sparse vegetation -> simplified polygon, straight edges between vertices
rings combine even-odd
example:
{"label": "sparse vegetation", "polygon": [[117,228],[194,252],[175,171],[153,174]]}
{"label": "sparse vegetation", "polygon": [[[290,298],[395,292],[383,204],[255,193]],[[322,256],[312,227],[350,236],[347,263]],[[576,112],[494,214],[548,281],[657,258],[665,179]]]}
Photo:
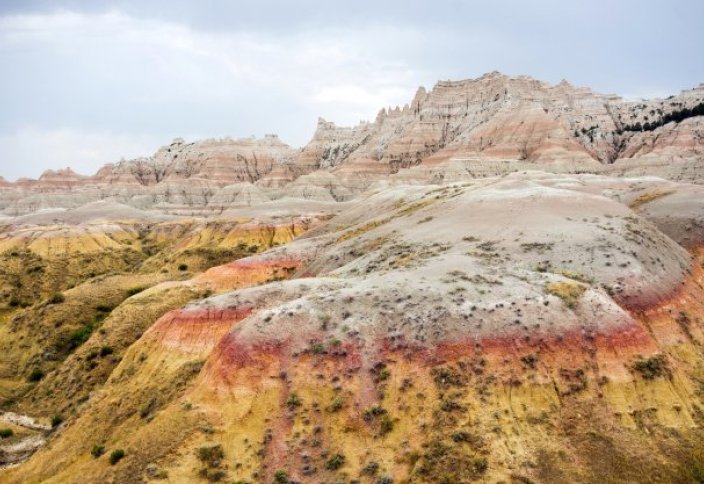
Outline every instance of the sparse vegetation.
{"label": "sparse vegetation", "polygon": [[376,475],[380,467],[377,461],[371,461],[365,465],[362,469],[362,474],[374,476],[372,475]]}
{"label": "sparse vegetation", "polygon": [[44,376],[44,372],[39,368],[34,368],[29,375],[27,379],[30,382],[37,382],[41,380]]}
{"label": "sparse vegetation", "polygon": [[670,374],[670,372],[666,357],[662,353],[648,358],[638,358],[633,364],[632,368],[640,374],[645,380],[651,380],[662,376],[666,376]]}
{"label": "sparse vegetation", "polygon": [[635,209],[645,204],[655,200],[672,193],[672,190],[655,190],[657,191],[647,192],[643,194],[638,197],[632,202],[629,205],[630,208]]}
{"label": "sparse vegetation", "polygon": [[109,457],[109,461],[110,465],[114,465],[116,464],[125,457],[125,451],[122,449],[115,449],[110,453]]}
{"label": "sparse vegetation", "polygon": [[92,449],[91,451],[91,455],[95,458],[99,458],[101,456],[105,453],[105,447],[102,445],[95,445]]}
{"label": "sparse vegetation", "polygon": [[5,439],[10,437],[14,435],[14,433],[12,429],[8,428],[3,428],[1,429],[0,430],[0,438]]}
{"label": "sparse vegetation", "polygon": [[331,403],[328,408],[330,412],[336,412],[340,410],[343,406],[344,404],[343,399],[338,396],[339,397],[335,397]]}
{"label": "sparse vegetation", "polygon": [[286,405],[291,409],[298,407],[302,405],[302,399],[294,392],[289,395],[289,396],[286,401]]}
{"label": "sparse vegetation", "polygon": [[139,286],[135,286],[137,287],[132,287],[127,290],[127,297],[131,297],[142,292],[147,289],[145,288],[147,287]]}
{"label": "sparse vegetation", "polygon": [[199,476],[211,482],[218,482],[222,480],[226,477],[226,473],[221,467],[224,456],[224,452],[222,447],[220,444],[199,447],[196,453],[197,457],[205,466],[198,471]]}
{"label": "sparse vegetation", "polygon": [[652,131],[671,122],[679,123],[680,122],[691,117],[700,116],[704,116],[704,103],[699,103],[691,108],[682,108],[663,115],[659,118],[650,122],[646,121],[643,123],[637,122],[631,125],[623,125],[618,132],[633,131]]}
{"label": "sparse vegetation", "polygon": [[57,293],[52,294],[48,301],[48,304],[53,304],[51,305],[60,304],[64,302],[65,302],[65,298],[64,294],[60,292],[55,292]]}
{"label": "sparse vegetation", "polygon": [[578,300],[586,290],[586,286],[585,285],[573,282],[555,282],[549,283],[545,286],[546,293],[559,297],[568,308],[572,308],[576,307]]}
{"label": "sparse vegetation", "polygon": [[326,469],[331,470],[336,470],[342,467],[345,463],[346,459],[344,455],[340,453],[336,453],[326,461]]}

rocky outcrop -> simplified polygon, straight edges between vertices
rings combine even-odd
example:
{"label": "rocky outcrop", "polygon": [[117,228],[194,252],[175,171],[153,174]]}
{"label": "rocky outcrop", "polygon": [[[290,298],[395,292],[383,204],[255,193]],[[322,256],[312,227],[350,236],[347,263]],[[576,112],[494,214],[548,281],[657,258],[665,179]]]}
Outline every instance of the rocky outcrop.
{"label": "rocky outcrop", "polygon": [[675,180],[699,183],[704,179],[704,85],[667,98],[635,102],[573,86],[565,80],[555,86],[526,76],[511,77],[493,71],[476,79],[438,82],[429,92],[420,87],[408,105],[382,109],[373,122],[363,122],[354,127],[340,127],[321,118],[310,142],[300,150],[293,149],[271,134],[261,139],[208,139],[190,143],[178,138],[149,157],[109,164],[90,177],[78,175],[69,169],[45,172],[38,180],[21,179],[12,184],[0,179],[0,211],[8,216],[55,208],[72,208],[105,198],[142,209],[156,209],[175,214],[207,214],[242,205],[251,206],[286,197],[323,201],[347,200],[393,175],[396,181],[424,183],[492,176],[527,169],[538,169],[561,173],[599,173],[621,175],[655,175]]}

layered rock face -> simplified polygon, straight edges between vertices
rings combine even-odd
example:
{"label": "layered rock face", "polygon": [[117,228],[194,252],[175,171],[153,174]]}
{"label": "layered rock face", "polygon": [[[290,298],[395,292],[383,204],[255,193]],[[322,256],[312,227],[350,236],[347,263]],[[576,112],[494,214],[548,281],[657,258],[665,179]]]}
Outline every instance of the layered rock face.
{"label": "layered rock face", "polygon": [[34,435],[19,425],[11,442],[0,441],[0,463],[20,463],[0,472],[1,482],[274,482],[451,483],[486,482],[700,482],[704,473],[704,199],[702,163],[702,87],[669,99],[632,103],[561,83],[554,87],[527,77],[511,78],[493,72],[474,80],[438,83],[431,91],[419,90],[409,106],[381,111],[374,122],[344,129],[320,119],[314,139],[299,152],[275,139],[176,141],[148,158],[109,165],[90,178],[65,170],[45,173],[39,180],[0,181],[0,387],[0,409],[45,423]]}
{"label": "layered rock face", "polygon": [[[472,80],[439,82],[429,93],[421,88],[408,106],[381,111],[373,125],[361,125],[357,130],[339,129],[333,132],[328,124],[322,124],[314,137],[316,152],[343,153],[333,160],[338,165],[341,176],[360,176],[359,172],[378,173],[396,173],[402,168],[418,165],[425,169],[450,166],[457,161],[463,162],[465,171],[477,176],[486,176],[484,164],[500,162],[505,171],[514,171],[524,165],[538,166],[542,169],[572,172],[599,172],[618,160],[635,167],[651,164],[659,155],[670,154],[670,159],[693,161],[700,165],[702,160],[702,116],[696,116],[678,123],[672,122],[648,132],[631,131],[624,128],[655,121],[683,109],[692,109],[704,100],[704,88],[699,87],[664,100],[626,102],[617,96],[597,94],[586,88],[577,88],[564,81],[554,87],[526,76],[513,78],[494,72]],[[686,173],[678,178],[699,179]],[[320,140],[331,140],[321,147]],[[346,141],[353,131],[353,141]]]}
{"label": "layered rock face", "polygon": [[[54,482],[151,480],[157,476],[181,483],[200,478],[255,482],[313,482],[358,479],[362,482],[580,481],[599,482],[605,475],[619,482],[689,482],[696,478],[702,449],[704,358],[704,252],[704,190],[699,186],[649,178],[625,178],[528,172],[453,184],[398,186],[373,191],[348,204],[343,212],[287,244],[209,270],[188,280],[162,283],[119,305],[105,322],[105,333],[97,333],[66,363],[74,376],[87,361],[108,364],[92,354],[131,324],[139,307],[160,308],[165,312],[133,345],[123,345],[104,383],[49,442],[27,462],[2,474],[7,482],[45,481]],[[59,370],[38,385],[22,408],[41,409],[43,400],[62,402],[62,389],[73,380]],[[126,458],[112,467],[104,457],[90,458],[91,448],[125,449]],[[174,311],[174,305],[204,290],[218,293]],[[193,243],[208,243],[208,228],[199,227]],[[67,291],[67,304],[85,292]]]}
{"label": "layered rock face", "polygon": [[288,170],[300,175],[301,171],[287,168],[295,163],[296,150],[283,143],[273,134],[261,139],[232,139],[206,140],[189,143],[179,140],[161,148],[151,157],[106,165],[90,178],[77,175],[69,169],[45,172],[38,180],[20,180],[13,184],[7,182],[0,186],[0,206],[9,216],[56,208],[71,209],[96,200],[110,200],[145,209],[156,209],[182,214],[209,213],[223,209],[222,201],[227,201],[227,207],[270,201],[269,197],[247,188],[250,195],[228,196],[234,189],[225,187],[250,185],[275,170]]}
{"label": "layered rock face", "polygon": [[321,201],[346,200],[394,174],[404,183],[423,183],[491,176],[526,169],[574,173],[586,172],[625,175],[651,175],[698,183],[704,176],[704,119],[701,114],[704,90],[701,86],[664,99],[634,102],[573,86],[565,81],[553,86],[526,76],[512,77],[493,72],[476,79],[438,82],[430,91],[420,88],[411,102],[402,108],[381,109],[375,120],[348,128],[320,119],[312,140],[300,150],[293,149],[271,134],[261,139],[218,139],[186,143],[179,138],[150,157],[109,164],[90,177],[79,176],[69,169],[46,172],[37,180],[0,181],[0,211],[8,216],[55,208],[74,208],[93,201],[108,199],[143,209],[153,208],[175,214],[208,214],[236,206],[253,206],[284,197],[303,198]]}

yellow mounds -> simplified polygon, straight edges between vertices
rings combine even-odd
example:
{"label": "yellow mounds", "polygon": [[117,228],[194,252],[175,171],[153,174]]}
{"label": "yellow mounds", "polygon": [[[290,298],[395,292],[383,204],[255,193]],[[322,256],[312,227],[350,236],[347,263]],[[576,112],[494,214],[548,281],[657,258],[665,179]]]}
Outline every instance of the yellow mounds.
{"label": "yellow mounds", "polygon": [[560,298],[568,308],[574,308],[578,300],[587,289],[583,284],[572,282],[554,282],[546,284],[545,291],[550,294]]}

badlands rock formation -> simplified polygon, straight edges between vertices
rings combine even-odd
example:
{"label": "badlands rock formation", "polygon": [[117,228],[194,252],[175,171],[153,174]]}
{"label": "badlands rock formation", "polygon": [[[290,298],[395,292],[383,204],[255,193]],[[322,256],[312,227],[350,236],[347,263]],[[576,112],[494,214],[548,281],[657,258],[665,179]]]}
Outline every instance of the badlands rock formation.
{"label": "badlands rock formation", "polygon": [[[119,275],[97,276],[63,292],[65,298],[32,305],[8,315],[3,328],[5,409],[48,419],[56,414],[65,420],[29,460],[3,473],[5,482],[128,482],[166,478],[175,483],[202,479],[253,482],[390,481],[395,482],[556,481],[689,482],[701,476],[704,414],[704,188],[653,178],[627,178],[523,172],[454,184],[397,186],[374,190],[345,204],[340,215],[319,216],[304,235],[286,243],[296,231],[264,246],[272,249],[206,270],[181,272],[168,261],[187,257],[185,247],[235,247],[242,237],[262,243],[263,223],[213,221],[154,220],[142,241],[120,222],[122,236],[103,228],[105,235],[133,247],[159,241],[169,248]],[[121,448],[126,456],[112,466],[108,455]],[[76,325],[90,329],[84,339],[75,341]],[[32,382],[37,367],[45,374]],[[30,246],[37,237],[21,236]],[[140,283],[138,295],[128,289]]]}
{"label": "badlands rock formation", "polygon": [[554,87],[526,77],[514,78],[492,73],[475,80],[438,83],[431,91],[419,90],[409,106],[381,111],[374,122],[344,129],[321,119],[312,142],[298,151],[274,138],[171,143],[151,157],[109,165],[90,178],[67,170],[49,171],[38,180],[0,181],[0,460],[0,482],[271,482],[454,483],[483,482],[704,482],[704,194],[702,166],[702,87],[668,99],[633,103],[562,83]]}
{"label": "badlands rock formation", "polygon": [[409,105],[381,110],[374,121],[345,129],[320,118],[311,142],[297,151],[270,134],[261,139],[213,139],[187,143],[178,139],[151,156],[107,165],[92,176],[80,176],[68,169],[46,172],[37,180],[0,181],[0,213],[16,215],[49,208],[74,208],[89,202],[108,199],[143,209],[156,209],[177,214],[208,214],[231,206],[258,204],[290,195],[315,200],[346,200],[394,174],[406,183],[459,180],[468,177],[484,177],[532,168],[556,172],[655,175],[670,179],[701,183],[704,152],[704,87],[698,87],[664,99],[631,102],[614,95],[604,95],[563,82],[553,86],[526,76],[512,77],[493,72],[476,79],[438,82],[430,91],[420,88]]}

